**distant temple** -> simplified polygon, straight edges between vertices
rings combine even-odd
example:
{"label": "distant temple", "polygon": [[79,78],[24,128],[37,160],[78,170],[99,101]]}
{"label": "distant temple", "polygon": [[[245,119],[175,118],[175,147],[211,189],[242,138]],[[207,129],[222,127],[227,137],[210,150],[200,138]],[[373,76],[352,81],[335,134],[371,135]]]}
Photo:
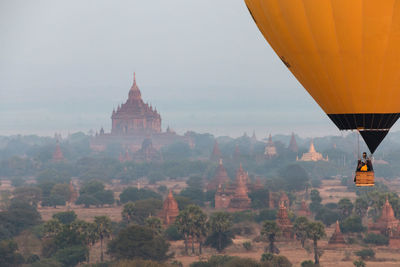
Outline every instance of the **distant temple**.
{"label": "distant temple", "polygon": [[59,142],[57,139],[56,146],[56,147],[52,157],[52,160],[55,162],[60,162],[64,160],[64,157],[59,144]]}
{"label": "distant temple", "polygon": [[222,159],[220,159],[218,166],[215,172],[215,174],[212,180],[208,183],[207,187],[207,191],[210,191],[217,190],[220,185],[222,186],[226,186],[230,181],[230,179],[228,175],[226,170],[223,165]]}
{"label": "distant temple", "polygon": [[152,142],[151,138],[147,138],[142,142],[142,146],[141,149],[135,152],[133,156],[133,160],[136,162],[145,162],[158,161],[158,162],[162,161],[162,156],[161,152],[154,148]]}
{"label": "distant temple", "polygon": [[163,210],[161,216],[164,223],[164,224],[169,225],[173,224],[174,223],[176,218],[179,214],[179,211],[178,204],[173,195],[172,191],[170,190],[168,195],[163,204]]}
{"label": "distant temple", "polygon": [[258,141],[257,140],[256,134],[254,129],[253,132],[253,133],[251,137],[251,141],[254,143]]}
{"label": "distant temple", "polygon": [[111,133],[106,133],[102,127],[100,133],[93,137],[90,143],[91,148],[96,151],[104,151],[109,144],[119,143],[123,147],[127,147],[129,151],[134,152],[140,149],[143,141],[149,137],[152,139],[152,144],[156,150],[157,149],[178,142],[186,143],[193,147],[193,142],[189,136],[182,136],[178,135],[168,127],[167,131],[163,133],[161,129],[161,116],[156,109],[142,100],[141,93],[137,84],[135,75],[134,74],[133,84],[130,88],[127,101],[113,110],[111,118],[112,122],[112,126]]}
{"label": "distant temple", "polygon": [[272,140],[272,137],[270,133],[268,140],[268,142],[265,148],[264,154],[266,158],[270,159],[277,155],[276,147],[275,146]]}
{"label": "distant temple", "polygon": [[119,157],[120,158],[118,158],[121,163],[128,162],[132,161],[132,158],[130,154],[128,149],[127,148],[124,154],[121,152],[120,151]]}
{"label": "distant temple", "polygon": [[279,208],[277,216],[277,224],[281,231],[283,239],[293,239],[294,235],[293,230],[293,225],[290,220],[288,215],[288,211],[287,210],[288,206],[286,206],[284,202],[281,202],[279,206]]}
{"label": "distant temple", "polygon": [[234,184],[225,184],[225,186],[219,183],[217,191],[215,195],[215,209],[227,209],[230,211],[240,211],[249,209],[251,204],[251,200],[248,196],[248,188],[249,178],[247,174],[243,169],[241,163],[240,166],[236,173],[236,179]]}
{"label": "distant temple", "polygon": [[288,148],[291,151],[297,153],[298,151],[298,147],[295,137],[294,133],[292,133],[292,134]]}
{"label": "distant temple", "polygon": [[346,242],[342,233],[341,232],[340,228],[339,221],[336,221],[335,230],[330,239],[328,242],[329,246],[335,246],[333,247],[342,246],[346,245]]}
{"label": "distant temple", "polygon": [[311,140],[310,147],[308,152],[303,154],[304,155],[300,158],[302,159],[296,159],[299,161],[329,161],[328,156],[325,159],[320,152],[319,154],[315,149],[313,142],[313,140]]}
{"label": "distant temple", "polygon": [[212,153],[210,159],[213,161],[217,161],[221,159],[222,155],[221,150],[220,152],[219,146],[217,140],[215,140],[215,141]]}
{"label": "distant temple", "polygon": [[282,203],[287,207],[291,206],[290,205],[290,201],[288,196],[284,191],[278,192],[274,192],[270,191],[269,194],[269,208],[272,209],[279,208],[281,203]]}
{"label": "distant temple", "polygon": [[297,215],[300,216],[307,217],[311,216],[311,212],[305,201],[303,200],[301,204],[300,208],[297,212]]}
{"label": "distant temple", "polygon": [[392,207],[387,197],[385,203],[382,209],[381,215],[380,217],[376,222],[369,225],[368,230],[370,232],[382,234],[389,236],[392,231],[392,230],[397,229],[399,224],[399,220],[394,216],[394,212]]}

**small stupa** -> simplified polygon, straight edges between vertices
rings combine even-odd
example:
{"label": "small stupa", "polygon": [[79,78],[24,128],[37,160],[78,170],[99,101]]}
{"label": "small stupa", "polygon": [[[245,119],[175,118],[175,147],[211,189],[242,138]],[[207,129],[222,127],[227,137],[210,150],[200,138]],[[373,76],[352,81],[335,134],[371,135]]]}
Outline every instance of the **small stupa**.
{"label": "small stupa", "polygon": [[328,242],[329,245],[332,246],[342,246],[346,245],[346,242],[342,233],[340,229],[339,221],[336,221],[336,223],[335,230],[330,239]]}

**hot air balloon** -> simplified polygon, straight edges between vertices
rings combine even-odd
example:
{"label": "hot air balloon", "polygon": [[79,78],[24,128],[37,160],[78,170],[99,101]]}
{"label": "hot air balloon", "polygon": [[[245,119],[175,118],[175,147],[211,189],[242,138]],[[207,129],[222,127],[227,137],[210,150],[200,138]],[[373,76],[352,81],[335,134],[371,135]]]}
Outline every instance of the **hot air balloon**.
{"label": "hot air balloon", "polygon": [[244,0],[259,29],[278,56],[334,123],[341,130],[358,130],[372,154],[375,151],[399,117],[400,113],[400,0]]}

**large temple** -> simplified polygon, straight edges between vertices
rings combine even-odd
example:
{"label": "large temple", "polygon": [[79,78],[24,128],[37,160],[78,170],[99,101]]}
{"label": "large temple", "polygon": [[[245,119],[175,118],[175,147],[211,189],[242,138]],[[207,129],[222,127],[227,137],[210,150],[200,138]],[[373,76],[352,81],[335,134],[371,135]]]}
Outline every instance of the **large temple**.
{"label": "large temple", "polygon": [[111,118],[112,120],[112,127],[111,134],[118,135],[143,134],[161,133],[161,117],[157,110],[150,105],[146,103],[142,100],[141,93],[137,84],[135,75],[134,73],[134,78],[132,87],[131,87],[128,95],[128,99],[125,103],[120,106],[118,106],[117,111],[113,110]]}
{"label": "large temple", "polygon": [[181,136],[170,130],[163,132],[161,127],[162,123],[161,116],[156,109],[143,101],[140,90],[137,84],[135,73],[134,76],[133,83],[129,91],[127,101],[113,110],[111,118],[112,122],[112,126],[111,133],[106,133],[102,127],[100,133],[93,137],[90,144],[91,148],[96,151],[104,151],[108,145],[118,143],[125,149],[134,152],[140,149],[143,141],[147,138],[151,138],[154,148],[159,149],[164,146],[179,142],[183,142],[193,146],[190,136]]}

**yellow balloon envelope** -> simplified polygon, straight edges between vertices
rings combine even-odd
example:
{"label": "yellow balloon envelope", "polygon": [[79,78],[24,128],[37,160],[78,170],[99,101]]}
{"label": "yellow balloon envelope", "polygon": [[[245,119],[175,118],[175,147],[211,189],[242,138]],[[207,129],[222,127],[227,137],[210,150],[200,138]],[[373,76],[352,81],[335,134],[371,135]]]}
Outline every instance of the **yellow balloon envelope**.
{"label": "yellow balloon envelope", "polygon": [[359,130],[372,154],[400,116],[400,0],[245,0],[248,8],[259,29],[279,57],[303,86],[327,114],[340,130]]}

